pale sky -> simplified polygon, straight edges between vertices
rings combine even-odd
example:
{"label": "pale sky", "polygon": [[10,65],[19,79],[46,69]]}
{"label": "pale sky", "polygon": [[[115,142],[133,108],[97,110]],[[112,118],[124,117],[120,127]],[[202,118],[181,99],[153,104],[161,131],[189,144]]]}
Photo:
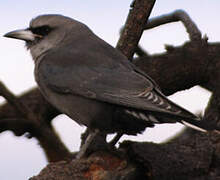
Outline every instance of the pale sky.
{"label": "pale sky", "polygon": [[[82,1],[78,0],[72,1],[62,0],[64,1],[53,0],[55,1],[43,0],[34,1],[24,0],[16,1],[12,0],[2,1],[0,8],[0,20],[1,24],[0,33],[0,46],[1,50],[0,73],[0,80],[4,82],[10,90],[16,94],[19,94],[36,85],[33,75],[33,63],[29,54],[24,47],[24,42],[17,40],[9,39],[2,37],[5,33],[13,30],[27,27],[30,20],[38,15],[53,13],[69,16],[85,23],[99,36],[112,45],[115,46],[119,37],[119,29],[124,23],[129,9],[130,1],[126,0],[120,1],[116,0],[108,1],[95,0],[91,1]],[[28,140],[24,137],[16,137],[10,132],[5,132],[0,135],[0,167],[1,171],[0,176],[0,180],[22,180],[37,174],[47,163],[42,151],[35,139]],[[196,23],[203,35],[206,34],[211,42],[220,40],[219,10],[220,4],[220,0],[165,0],[167,1],[158,0],[155,5],[151,17],[171,12],[177,9],[182,9],[186,11]],[[170,25],[167,25],[145,32],[141,42],[142,46],[150,53],[158,53],[164,51],[164,44],[180,45],[188,39],[186,32],[181,23],[174,23]],[[53,123],[57,130],[61,135],[68,148],[72,151],[78,150],[80,141],[80,134],[83,128],[78,126],[75,122],[61,115]],[[193,112],[204,109],[210,94],[196,87],[192,90],[183,92],[170,98],[180,105]],[[121,139],[160,142],[181,129],[182,125],[160,125],[155,128],[147,130],[144,134],[137,137],[126,136]],[[0,97],[1,102],[4,99]]]}

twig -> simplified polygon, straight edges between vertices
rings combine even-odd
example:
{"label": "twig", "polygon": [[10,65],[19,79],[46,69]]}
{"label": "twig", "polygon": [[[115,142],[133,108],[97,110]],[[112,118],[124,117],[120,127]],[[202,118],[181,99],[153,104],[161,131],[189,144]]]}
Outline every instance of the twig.
{"label": "twig", "polygon": [[10,118],[0,119],[0,133],[6,130],[11,130],[16,136],[20,136],[24,134],[29,129],[31,129],[33,124],[29,121],[27,119],[23,119],[18,117],[19,118]]}
{"label": "twig", "polygon": [[136,47],[138,48],[135,49],[135,53],[140,57],[146,56],[144,57],[150,56],[148,54],[144,49],[144,47],[143,49],[140,45]]}
{"label": "twig", "polygon": [[36,117],[33,113],[33,111],[32,113],[26,105],[19,101],[19,99],[8,89],[7,88],[0,80],[0,95],[4,97],[9,103],[17,109],[20,114],[21,112],[21,115],[23,115],[25,119],[31,119],[37,122]]}
{"label": "twig", "polygon": [[156,17],[149,19],[149,20],[146,24],[144,28],[145,30],[154,28],[164,24],[180,21],[182,22],[186,29],[189,34],[189,37],[191,41],[200,41],[202,36],[200,31],[196,25],[190,17],[185,11],[181,10],[177,10],[171,13],[167,14],[166,14]]}
{"label": "twig", "polygon": [[[149,19],[145,26],[144,25],[144,30],[152,29],[153,28],[169,23],[178,22],[176,21],[181,21],[186,29],[189,35],[189,39],[193,42],[200,42],[202,36],[200,31],[196,25],[190,17],[185,11],[181,10],[177,10],[171,13],[167,14],[166,14],[156,17]],[[146,54],[138,52],[145,52],[145,50],[138,45],[135,52],[139,57],[146,56],[147,56],[147,52]],[[167,46],[164,47],[168,50],[172,50],[172,46],[165,45]],[[207,38],[205,35],[204,39]],[[143,51],[140,51],[141,50]]]}

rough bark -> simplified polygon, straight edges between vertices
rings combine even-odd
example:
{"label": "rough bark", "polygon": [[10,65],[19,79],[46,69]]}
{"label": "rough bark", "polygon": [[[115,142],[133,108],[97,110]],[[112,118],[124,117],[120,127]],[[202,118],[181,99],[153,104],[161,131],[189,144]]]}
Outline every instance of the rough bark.
{"label": "rough bark", "polygon": [[153,7],[155,2],[155,0],[145,0],[147,1],[139,0],[134,0],[130,6],[131,8],[129,13],[124,27],[122,31],[116,47],[118,49],[126,56],[131,60],[135,52],[137,46],[142,34],[144,29],[144,25],[145,25]]}
{"label": "rough bark", "polygon": [[31,178],[31,180],[63,179],[68,180],[84,180],[88,179],[107,180],[135,180],[139,179],[178,180],[189,180],[193,179],[198,180],[215,180],[220,178],[219,164],[220,160],[220,139],[219,134],[214,133],[206,134],[197,132],[190,129],[186,131],[178,137],[169,142],[162,144],[157,144],[145,142],[141,143],[127,141],[122,143],[117,151],[113,153],[107,152],[97,152],[93,154],[86,159],[80,160],[74,160],[67,162],[61,162],[50,164],[44,169],[41,172],[38,176]]}

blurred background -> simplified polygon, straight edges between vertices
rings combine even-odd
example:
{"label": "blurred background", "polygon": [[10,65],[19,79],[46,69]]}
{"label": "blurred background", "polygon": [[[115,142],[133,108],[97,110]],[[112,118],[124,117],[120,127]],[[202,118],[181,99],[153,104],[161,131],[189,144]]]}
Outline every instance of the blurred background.
{"label": "blurred background", "polygon": [[[131,0],[117,1],[119,0],[105,1],[98,0],[88,1],[75,0],[71,1],[65,0],[61,1],[55,0],[54,1],[44,0],[33,1],[25,0],[16,1],[12,0],[2,1],[0,8],[0,20],[1,24],[0,33],[0,47],[1,51],[0,64],[0,80],[4,82],[11,91],[18,95],[36,85],[33,74],[34,66],[29,53],[24,47],[24,42],[17,40],[9,39],[2,37],[5,33],[13,30],[28,27],[30,20],[40,14],[62,14],[73,18],[83,22],[89,26],[96,34],[113,46],[115,46],[119,37],[119,29],[125,22],[128,13]],[[9,180],[13,179],[20,180],[27,179],[32,176],[38,174],[42,168],[46,166],[47,162],[42,150],[38,144],[37,139],[27,139],[24,137],[16,137],[8,131],[0,134],[0,180]],[[220,41],[220,33],[219,16],[220,0],[193,0],[195,1],[187,0],[182,1],[174,0],[167,0],[165,1],[157,1],[152,12],[151,17],[160,15],[171,12],[177,9],[184,9],[196,23],[200,30],[209,37],[209,42]],[[145,32],[141,40],[141,45],[151,54],[164,52],[164,44],[176,45],[180,45],[188,40],[188,36],[182,24],[180,23],[172,23],[174,24],[165,25]],[[81,127],[64,115],[60,115],[53,121],[53,125],[62,138],[68,148],[72,151],[78,151],[80,142],[80,134],[85,128]],[[194,113],[204,110],[210,96],[209,92],[198,87],[195,87],[191,89],[183,92],[179,92],[169,98]],[[146,141],[161,142],[178,132],[184,127],[179,124],[174,125],[159,125],[152,129],[147,129],[144,134],[136,137],[130,136],[124,136],[121,140],[126,139],[138,141]],[[0,104],[5,100],[0,96]]]}

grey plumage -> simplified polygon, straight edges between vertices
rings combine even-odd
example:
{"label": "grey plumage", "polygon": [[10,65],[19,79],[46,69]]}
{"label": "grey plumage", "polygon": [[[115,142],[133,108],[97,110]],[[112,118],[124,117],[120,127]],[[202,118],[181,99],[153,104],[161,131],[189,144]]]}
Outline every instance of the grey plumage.
{"label": "grey plumage", "polygon": [[13,31],[4,36],[25,40],[27,47],[30,51],[35,63],[35,77],[41,91],[45,98],[54,106],[77,122],[93,129],[99,129],[106,133],[112,133],[117,132],[134,135],[141,132],[147,127],[153,127],[155,123],[162,123],[185,122],[206,130],[206,126],[202,124],[196,116],[168,100],[161,92],[155,82],[147,75],[127,60],[127,58],[117,50],[98,37],[85,25],[73,19],[59,15],[42,15],[32,20],[28,29],[21,31]]}

